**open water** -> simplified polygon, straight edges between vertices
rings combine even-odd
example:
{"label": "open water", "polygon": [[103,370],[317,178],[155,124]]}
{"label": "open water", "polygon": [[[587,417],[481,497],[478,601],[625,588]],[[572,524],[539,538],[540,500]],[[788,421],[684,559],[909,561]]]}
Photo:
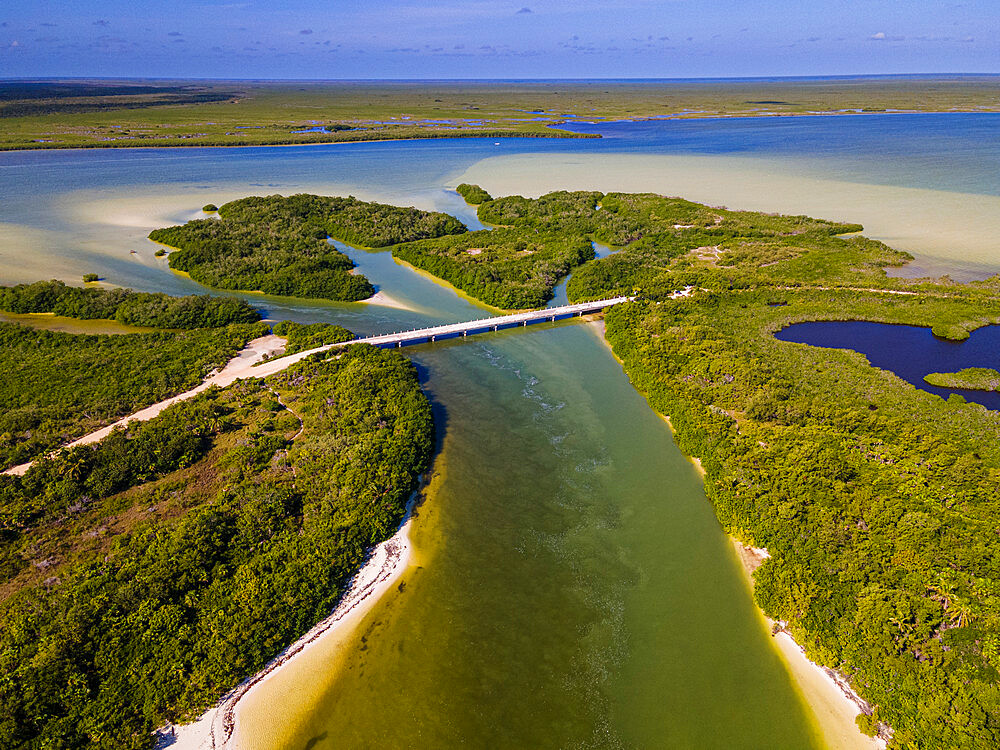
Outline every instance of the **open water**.
{"label": "open water", "polygon": [[[409,349],[435,407],[441,439],[434,478],[412,530],[417,562],[398,589],[382,601],[340,651],[289,689],[255,700],[250,744],[260,748],[462,747],[519,748],[810,748],[824,745],[814,718],[780,659],[694,469],[676,450],[667,426],[635,392],[593,326],[568,322]],[[845,184],[860,194],[876,189],[903,202],[952,193],[988,209],[999,194],[996,166],[1000,117],[971,115],[897,116],[670,122],[609,126],[606,140],[439,140],[283,148],[21,152],[0,155],[0,284],[55,277],[74,282],[87,271],[136,289],[182,294],[205,290],[169,270],[145,236],[153,228],[199,215],[199,206],[250,194],[313,192],[343,194],[451,212],[475,227],[474,215],[451,189],[471,174],[492,191],[533,193],[585,180],[615,189],[654,189],[681,194],[685,185],[730,192],[712,202],[796,212],[803,185],[830,185],[831,204],[812,196],[829,217],[851,206],[837,202]],[[363,334],[480,316],[483,310],[452,290],[393,262],[388,253],[348,250],[375,285],[412,309],[314,303],[246,295],[275,319],[336,322]],[[920,233],[927,264],[981,274],[1000,265],[981,229],[969,229],[979,248],[973,263],[931,227]],[[765,173],[785,190],[764,194],[738,177]]]}
{"label": "open water", "polygon": [[929,385],[923,377],[932,373],[953,373],[966,368],[1000,369],[1000,326],[987,326],[971,332],[969,339],[958,342],[935,337],[929,327],[894,325],[862,321],[820,321],[795,324],[777,332],[776,337],[781,340],[832,348],[850,349],[864,354],[873,366],[890,371],[916,387],[946,399],[953,393],[993,410],[1000,410],[1000,393],[980,390],[946,388]]}

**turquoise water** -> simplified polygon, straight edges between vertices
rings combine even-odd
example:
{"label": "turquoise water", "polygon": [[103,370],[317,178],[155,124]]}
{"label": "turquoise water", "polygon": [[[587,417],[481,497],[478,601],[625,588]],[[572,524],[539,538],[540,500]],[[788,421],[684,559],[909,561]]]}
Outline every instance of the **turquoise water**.
{"label": "turquoise water", "polygon": [[655,121],[598,124],[569,123],[563,127],[574,132],[599,133],[605,136],[600,149],[647,153],[760,157],[779,160],[807,158],[812,164],[810,171],[817,176],[881,185],[994,195],[1000,195],[1000,113],[946,114],[874,114],[753,118],[721,118],[675,121]]}
{"label": "turquoise water", "polygon": [[[407,573],[404,589],[378,606],[349,650],[292,702],[273,707],[272,726],[256,739],[261,747],[639,747],[821,747],[815,724],[757,615],[730,544],[716,522],[697,475],[675,448],[667,427],[632,388],[596,332],[577,321],[506,332],[467,343],[448,342],[410,350],[436,408],[441,444],[434,480],[412,532],[420,567]],[[972,115],[900,116],[677,122],[604,127],[615,136],[602,140],[445,140],[278,148],[0,153],[0,284],[96,272],[119,285],[178,294],[206,291],[192,280],[171,273],[145,237],[150,228],[198,216],[200,205],[249,194],[309,191],[349,195],[450,212],[477,229],[474,213],[452,189],[463,172],[497,155],[743,155],[779,170],[785,164],[862,183],[998,195],[998,117]],[[343,247],[378,288],[411,309],[309,302],[245,295],[275,319],[336,322],[364,334],[481,316],[482,308],[447,287],[395,263],[389,254]],[[526,193],[539,175],[528,168],[521,176]]]}

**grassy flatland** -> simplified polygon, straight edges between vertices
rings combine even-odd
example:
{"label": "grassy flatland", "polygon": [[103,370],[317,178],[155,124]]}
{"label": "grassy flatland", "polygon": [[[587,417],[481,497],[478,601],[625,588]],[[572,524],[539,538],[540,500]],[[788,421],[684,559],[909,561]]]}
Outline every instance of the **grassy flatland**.
{"label": "grassy flatland", "polygon": [[774,114],[841,113],[847,111],[1000,111],[1000,78],[989,76],[940,76],[936,77],[881,77],[814,80],[594,81],[293,82],[189,81],[140,82],[128,81],[50,82],[33,91],[26,82],[0,82],[0,149],[91,147],[246,145],[337,142],[399,138],[521,135],[550,137],[571,135],[546,126],[569,120],[609,120],[656,117],[756,116]]}

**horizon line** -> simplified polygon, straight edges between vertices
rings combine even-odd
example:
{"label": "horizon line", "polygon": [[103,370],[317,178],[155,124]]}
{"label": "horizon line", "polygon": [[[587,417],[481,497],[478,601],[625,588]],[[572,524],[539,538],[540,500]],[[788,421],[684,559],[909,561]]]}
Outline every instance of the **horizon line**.
{"label": "horizon line", "polygon": [[474,82],[535,83],[628,82],[712,82],[735,81],[787,81],[857,79],[930,79],[953,78],[1000,78],[1000,72],[937,72],[933,73],[855,73],[799,75],[710,76],[696,77],[502,77],[473,77],[451,78],[434,77],[418,78],[266,78],[256,77],[244,78],[197,76],[86,75],[61,75],[0,77],[0,82],[94,81],[195,81],[253,83],[466,83]]}

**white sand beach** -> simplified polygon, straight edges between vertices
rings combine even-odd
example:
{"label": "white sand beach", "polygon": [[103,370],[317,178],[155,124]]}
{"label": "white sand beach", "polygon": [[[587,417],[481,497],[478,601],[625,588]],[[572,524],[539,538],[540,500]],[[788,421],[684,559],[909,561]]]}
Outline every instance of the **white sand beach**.
{"label": "white sand beach", "polygon": [[394,535],[374,548],[365,564],[352,580],[349,588],[334,611],[286,649],[262,670],[242,683],[215,706],[192,723],[162,728],[158,733],[159,741],[157,747],[175,750],[225,750],[244,747],[245,728],[240,721],[238,707],[254,690],[278,677],[281,669],[295,661],[296,666],[316,655],[322,658],[343,635],[352,631],[385,592],[396,584],[411,561],[412,549],[409,533],[412,521],[412,508],[417,496],[416,491],[411,500],[403,523]]}
{"label": "white sand beach", "polygon": [[[884,750],[886,743],[880,739],[868,737],[860,732],[854,718],[861,712],[864,701],[854,694],[843,678],[834,672],[809,660],[804,650],[787,631],[781,630],[773,635],[776,647],[796,686],[815,717],[824,742],[829,747],[838,750]],[[769,555],[766,549],[750,547],[732,537],[734,549],[746,574],[749,585],[753,585],[752,574]],[[774,629],[775,622],[761,614],[769,629]]]}
{"label": "white sand beach", "polygon": [[404,310],[412,311],[415,309],[394,297],[379,289],[373,296],[361,301],[364,303]]}

